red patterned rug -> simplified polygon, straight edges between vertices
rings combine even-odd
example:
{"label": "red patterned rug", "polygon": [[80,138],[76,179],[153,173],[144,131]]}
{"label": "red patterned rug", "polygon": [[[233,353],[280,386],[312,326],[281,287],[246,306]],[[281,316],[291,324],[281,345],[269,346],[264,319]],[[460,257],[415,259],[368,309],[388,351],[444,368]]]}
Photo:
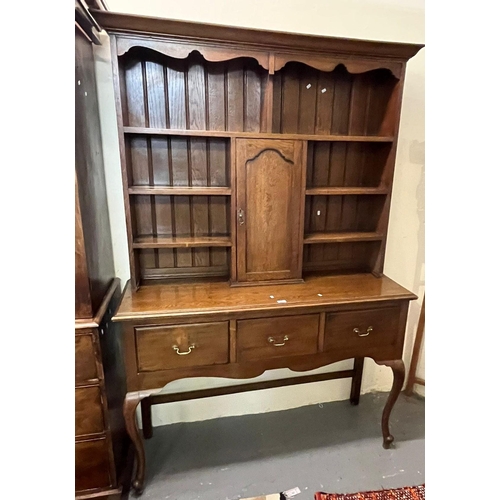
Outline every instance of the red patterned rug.
{"label": "red patterned rug", "polygon": [[357,493],[341,494],[319,492],[315,494],[315,500],[425,500],[425,485],[420,486],[406,487],[396,489],[362,492]]}

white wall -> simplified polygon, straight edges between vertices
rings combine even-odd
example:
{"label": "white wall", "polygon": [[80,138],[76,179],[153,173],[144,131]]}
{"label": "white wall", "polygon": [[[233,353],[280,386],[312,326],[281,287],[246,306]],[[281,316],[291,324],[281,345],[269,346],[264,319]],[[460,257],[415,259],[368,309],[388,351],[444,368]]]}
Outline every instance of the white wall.
{"label": "white wall", "polygon": [[[183,2],[160,0],[106,0],[111,11],[212,23],[294,32],[378,40],[424,43],[424,0],[231,0],[187,0]],[[420,300],[411,303],[410,308],[404,359],[408,367],[425,283],[424,274],[424,63],[425,48],[408,63],[400,129],[386,258],[385,274],[418,295]],[[158,425],[181,421],[195,421],[225,416],[272,411],[349,398],[349,380],[338,380],[255,392],[153,407],[153,424]],[[124,283],[129,277],[129,270],[118,145],[108,39],[103,35],[103,47],[96,47],[96,62],[106,175],[116,273]],[[370,360],[366,360],[362,392],[390,390],[392,375],[388,368],[380,367]],[[186,390],[193,387],[211,387],[215,381],[184,380],[175,382],[172,388]],[[348,361],[315,370],[319,372],[350,367],[352,363]],[[287,370],[281,370],[258,377],[266,379],[292,374]]]}

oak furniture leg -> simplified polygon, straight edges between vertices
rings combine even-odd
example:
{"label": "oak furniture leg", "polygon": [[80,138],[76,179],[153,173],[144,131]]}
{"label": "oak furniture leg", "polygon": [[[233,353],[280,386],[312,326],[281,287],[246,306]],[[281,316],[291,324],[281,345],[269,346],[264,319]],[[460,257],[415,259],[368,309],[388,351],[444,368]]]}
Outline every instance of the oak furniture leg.
{"label": "oak furniture leg", "polygon": [[144,439],[148,439],[152,438],[153,434],[152,420],[151,405],[151,401],[150,397],[142,399],[141,404],[142,430]]}
{"label": "oak furniture leg", "polygon": [[425,295],[424,297],[418,323],[416,335],[414,343],[406,388],[405,393],[408,397],[409,396],[413,395],[414,390],[414,386],[417,381],[416,378],[416,371],[419,358],[420,351],[423,339],[425,324]]}
{"label": "oak furniture leg", "polygon": [[352,405],[358,405],[359,403],[361,387],[362,379],[363,372],[364,358],[355,358],[354,361],[354,368],[353,366],[354,374],[352,381],[351,388],[350,401]]}
{"label": "oak furniture leg", "polygon": [[383,411],[382,418],[382,423],[383,445],[384,449],[389,449],[394,439],[389,430],[389,418],[395,403],[402,389],[405,376],[405,366],[403,360],[394,360],[390,361],[381,361],[376,364],[388,366],[393,370],[393,384]]}
{"label": "oak furniture leg", "polygon": [[136,464],[136,471],[132,483],[132,487],[138,495],[142,494],[144,486],[145,468],[145,457],[144,444],[138,428],[136,416],[136,409],[138,405],[146,396],[138,392],[133,392],[126,395],[123,406],[123,412],[126,428],[135,450]]}

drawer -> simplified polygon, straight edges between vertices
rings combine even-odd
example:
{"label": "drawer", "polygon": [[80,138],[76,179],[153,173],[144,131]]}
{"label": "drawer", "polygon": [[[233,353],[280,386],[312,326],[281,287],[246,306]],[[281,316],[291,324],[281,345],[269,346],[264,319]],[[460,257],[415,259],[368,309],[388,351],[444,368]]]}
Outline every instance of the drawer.
{"label": "drawer", "polygon": [[310,315],[304,315],[241,320],[237,322],[237,356],[238,362],[262,360],[268,358],[313,354],[317,352],[319,327],[319,315],[314,314]]}
{"label": "drawer", "polygon": [[75,382],[80,383],[97,379],[98,375],[96,361],[92,339],[92,335],[77,335],[75,338]]}
{"label": "drawer", "polygon": [[366,348],[372,349],[387,346],[395,345],[397,340],[399,324],[400,307],[390,307],[390,308],[350,311],[327,314],[325,325],[325,336],[324,349],[327,350],[333,349]]}
{"label": "drawer", "polygon": [[75,490],[79,491],[97,488],[103,488],[113,486],[111,479],[108,449],[108,440],[105,438],[96,440],[77,442],[75,445]]}
{"label": "drawer", "polygon": [[96,386],[94,387],[84,387],[75,389],[75,432],[76,436],[99,433],[104,431],[104,423],[100,388]]}
{"label": "drawer", "polygon": [[144,372],[220,364],[226,364],[229,360],[229,322],[220,322],[137,328],[135,330],[136,335],[137,357],[138,371]]}

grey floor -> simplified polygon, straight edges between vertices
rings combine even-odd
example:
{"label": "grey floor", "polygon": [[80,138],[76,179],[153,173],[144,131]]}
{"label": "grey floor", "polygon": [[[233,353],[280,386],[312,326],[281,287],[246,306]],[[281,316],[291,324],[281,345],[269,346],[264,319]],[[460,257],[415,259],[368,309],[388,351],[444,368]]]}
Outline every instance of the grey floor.
{"label": "grey floor", "polygon": [[348,400],[265,414],[223,418],[201,422],[155,427],[153,439],[146,441],[146,487],[141,499],[148,500],[233,500],[283,491],[298,486],[302,492],[295,499],[313,499],[315,491],[322,491],[342,493],[423,484],[424,480],[424,400],[416,396],[409,398],[401,394],[391,416],[391,431],[395,438],[395,448],[390,450],[383,450],[379,419],[388,394],[370,394],[362,396],[358,407],[351,406]]}

